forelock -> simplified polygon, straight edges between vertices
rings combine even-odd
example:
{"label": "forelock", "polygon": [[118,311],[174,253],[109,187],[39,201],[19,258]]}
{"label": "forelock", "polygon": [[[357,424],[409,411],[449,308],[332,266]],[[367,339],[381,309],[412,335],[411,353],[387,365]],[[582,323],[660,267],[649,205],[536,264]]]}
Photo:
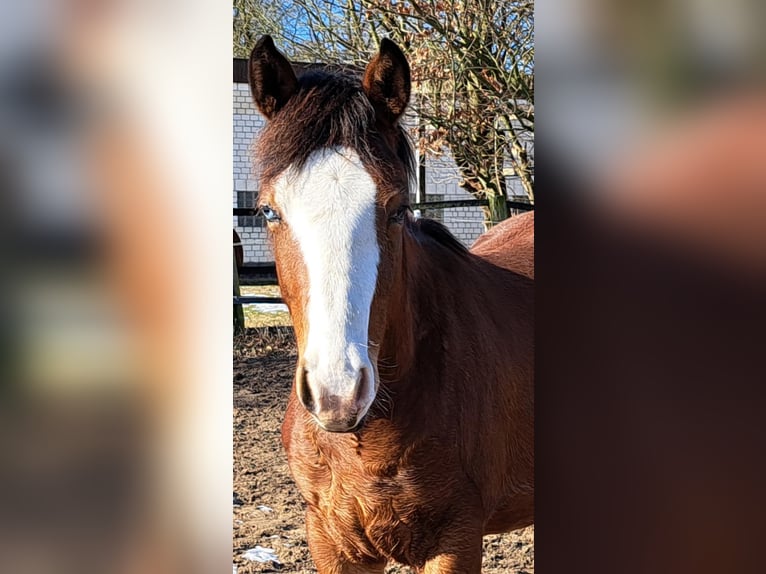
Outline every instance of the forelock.
{"label": "forelock", "polygon": [[357,153],[364,164],[382,176],[389,175],[404,168],[404,187],[414,176],[414,160],[408,138],[402,126],[394,126],[393,145],[389,143],[376,125],[374,108],[363,91],[360,79],[350,74],[310,71],[300,76],[298,91],[266,126],[261,135],[256,148],[256,167],[263,181],[270,181],[291,166],[300,170],[313,152],[319,149],[332,147],[352,149]]}

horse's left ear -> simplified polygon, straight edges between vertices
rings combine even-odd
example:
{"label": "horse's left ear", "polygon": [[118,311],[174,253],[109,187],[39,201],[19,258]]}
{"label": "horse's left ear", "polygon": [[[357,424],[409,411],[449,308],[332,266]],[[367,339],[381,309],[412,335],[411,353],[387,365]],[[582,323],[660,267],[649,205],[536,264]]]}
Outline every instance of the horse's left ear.
{"label": "horse's left ear", "polygon": [[367,66],[362,83],[364,91],[374,107],[379,118],[393,125],[404,112],[409,101],[411,85],[410,68],[405,56],[396,44],[385,37],[381,42],[379,52]]}

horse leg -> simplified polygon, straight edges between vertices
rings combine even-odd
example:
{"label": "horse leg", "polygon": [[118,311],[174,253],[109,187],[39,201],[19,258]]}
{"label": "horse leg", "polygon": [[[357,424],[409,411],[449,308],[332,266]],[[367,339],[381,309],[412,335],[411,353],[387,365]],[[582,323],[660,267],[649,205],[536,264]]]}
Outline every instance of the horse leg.
{"label": "horse leg", "polygon": [[482,534],[480,530],[472,534],[457,530],[455,536],[440,541],[440,547],[444,550],[427,560],[425,566],[421,569],[422,574],[480,574],[482,562]]}
{"label": "horse leg", "polygon": [[322,527],[319,519],[310,509],[306,514],[307,538],[310,552],[317,569],[318,574],[383,574],[387,561],[382,557],[361,562],[352,562],[343,555],[337,545]]}
{"label": "horse leg", "polygon": [[468,554],[451,552],[440,554],[428,560],[422,570],[422,574],[479,574],[481,571],[481,550],[477,553],[472,553]]}

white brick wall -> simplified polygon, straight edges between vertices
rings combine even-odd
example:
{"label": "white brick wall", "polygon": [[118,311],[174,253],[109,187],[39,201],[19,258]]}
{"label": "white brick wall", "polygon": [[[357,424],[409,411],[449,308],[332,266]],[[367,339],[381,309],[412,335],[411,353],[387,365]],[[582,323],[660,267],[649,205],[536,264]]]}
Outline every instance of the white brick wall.
{"label": "white brick wall", "polygon": [[243,244],[244,256],[244,262],[268,262],[273,261],[273,256],[266,235],[266,230],[262,228],[246,227],[237,229]]}
{"label": "white brick wall", "polygon": [[[237,192],[257,192],[257,181],[252,172],[252,147],[257,134],[266,122],[252,103],[248,84],[233,83],[234,132],[233,151],[233,206],[237,208]],[[456,165],[448,153],[439,158],[428,158],[426,165],[426,199],[430,195],[440,195],[445,200],[472,199],[471,195],[458,186],[460,175]],[[464,244],[469,245],[483,232],[483,210],[479,207],[443,209],[443,221],[447,226]],[[245,262],[267,262],[274,260],[267,240],[265,229],[256,227],[238,227],[238,217],[234,217],[234,227],[242,239]],[[511,190],[516,189],[510,179]]]}
{"label": "white brick wall", "polygon": [[[450,200],[473,199],[471,195],[458,185],[461,178],[459,171],[448,151],[440,157],[436,158],[429,157],[426,161],[426,202],[430,195],[439,195],[446,201]],[[483,220],[483,210],[479,207],[462,207],[443,210],[443,221],[453,234],[466,245],[470,245],[484,231]]]}
{"label": "white brick wall", "polygon": [[[257,192],[257,180],[252,172],[252,149],[253,143],[258,133],[265,123],[264,119],[259,113],[252,102],[248,84],[233,83],[233,121],[234,125],[233,156],[233,207],[237,207],[237,192]],[[258,227],[239,227],[238,222],[238,217],[233,217],[233,225],[242,240],[245,262],[269,262],[274,260],[266,236],[266,229]]]}

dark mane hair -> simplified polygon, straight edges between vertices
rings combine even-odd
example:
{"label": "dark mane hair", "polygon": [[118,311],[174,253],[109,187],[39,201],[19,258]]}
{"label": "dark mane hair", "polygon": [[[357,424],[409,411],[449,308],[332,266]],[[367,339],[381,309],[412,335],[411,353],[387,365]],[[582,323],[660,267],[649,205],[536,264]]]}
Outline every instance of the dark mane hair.
{"label": "dark mane hair", "polygon": [[411,219],[408,226],[415,236],[422,239],[424,237],[438,244],[459,255],[467,255],[469,252],[466,246],[454,236],[445,225],[436,220],[425,218]]}
{"label": "dark mane hair", "polygon": [[311,70],[298,77],[298,90],[267,125],[260,138],[257,147],[258,165],[265,180],[272,179],[292,164],[300,168],[315,150],[331,147],[346,147],[355,150],[367,168],[378,173],[384,181],[395,177],[399,192],[406,191],[415,174],[415,163],[412,148],[405,130],[398,123],[384,134],[377,123],[374,108],[364,92],[359,78],[347,73],[332,73],[322,70]]}

